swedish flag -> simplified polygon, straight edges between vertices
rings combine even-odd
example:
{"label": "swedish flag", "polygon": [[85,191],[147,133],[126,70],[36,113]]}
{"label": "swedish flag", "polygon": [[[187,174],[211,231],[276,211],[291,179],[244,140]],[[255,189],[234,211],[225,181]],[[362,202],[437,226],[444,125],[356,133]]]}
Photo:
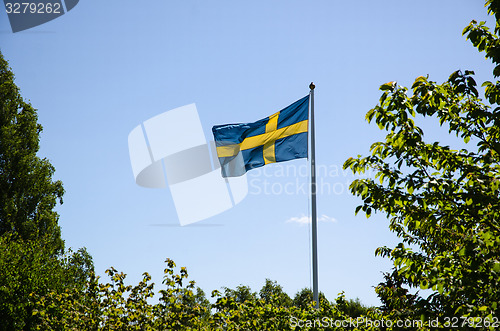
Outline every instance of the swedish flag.
{"label": "swedish flag", "polygon": [[306,158],[308,153],[308,133],[309,95],[268,117],[252,123],[217,125],[212,128],[223,177],[235,177],[243,175],[247,171],[270,163],[281,162],[299,158]]}

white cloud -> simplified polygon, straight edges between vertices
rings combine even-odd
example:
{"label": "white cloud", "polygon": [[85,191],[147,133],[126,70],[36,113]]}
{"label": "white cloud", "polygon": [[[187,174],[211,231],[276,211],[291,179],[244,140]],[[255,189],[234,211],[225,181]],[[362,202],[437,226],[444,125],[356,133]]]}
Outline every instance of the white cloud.
{"label": "white cloud", "polygon": [[338,220],[333,217],[328,216],[324,214],[322,215],[317,219],[321,222],[336,223],[337,221]]}
{"label": "white cloud", "polygon": [[303,216],[299,217],[293,217],[287,220],[286,219],[286,223],[297,223],[303,225],[311,223],[311,218],[306,216]]}
{"label": "white cloud", "polygon": [[[286,220],[286,223],[296,223],[300,225],[304,225],[312,223],[311,222],[311,217],[302,215],[303,216],[297,217],[291,217],[290,219]],[[318,217],[318,222],[332,223],[336,223],[338,221],[334,218],[323,214],[322,215]]]}

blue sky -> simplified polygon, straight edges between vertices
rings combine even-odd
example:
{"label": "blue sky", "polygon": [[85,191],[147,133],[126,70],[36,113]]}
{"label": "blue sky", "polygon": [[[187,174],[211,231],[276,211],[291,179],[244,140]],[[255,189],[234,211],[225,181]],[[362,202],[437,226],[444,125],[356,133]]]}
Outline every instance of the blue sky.
{"label": "blue sky", "polygon": [[[18,33],[11,33],[6,13],[0,13],[0,48],[13,70],[22,95],[38,109],[39,121],[43,126],[40,155],[49,159],[56,168],[55,178],[63,181],[66,192],[63,205],[57,207],[66,247],[86,247],[93,257],[98,274],[103,275],[106,268],[112,266],[128,274],[129,281],[136,284],[145,270],[151,273],[158,289],[161,282],[165,258],[172,258],[180,266],[187,266],[191,278],[208,294],[215,289],[248,285],[257,292],[268,278],[278,281],[290,295],[310,285],[310,246],[308,225],[300,224],[309,211],[307,194],[264,193],[264,185],[280,187],[288,183],[306,182],[308,178],[283,171],[307,167],[307,160],[300,160],[270,166],[247,173],[252,184],[248,196],[236,207],[193,226],[180,227],[169,189],[146,189],[135,184],[128,153],[127,136],[133,128],[150,118],[173,108],[195,103],[207,138],[211,139],[211,126],[218,124],[256,121],[277,111],[307,94],[310,81],[315,83],[317,162],[324,171],[318,181],[325,184],[318,197],[318,213],[323,216],[318,228],[319,252],[319,287],[331,301],[343,290],[348,298],[359,297],[364,304],[380,304],[372,288],[382,280],[382,272],[390,269],[390,261],[373,256],[378,246],[394,246],[398,239],[387,229],[388,222],[383,215],[374,215],[368,221],[362,213],[354,217],[354,209],[361,201],[347,193],[347,185],[354,177],[340,168],[348,157],[367,153],[370,145],[384,136],[375,125],[368,125],[363,115],[378,102],[380,84],[395,80],[408,87],[417,76],[429,74],[431,80],[442,82],[456,69],[475,70],[478,83],[490,78],[492,66],[460,34],[470,20],[490,20],[481,1],[345,1],[327,0],[303,1],[287,0],[240,2],[230,1],[167,1],[89,0],[81,2],[70,12],[46,24]],[[427,123],[426,138],[453,142],[442,129]]]}

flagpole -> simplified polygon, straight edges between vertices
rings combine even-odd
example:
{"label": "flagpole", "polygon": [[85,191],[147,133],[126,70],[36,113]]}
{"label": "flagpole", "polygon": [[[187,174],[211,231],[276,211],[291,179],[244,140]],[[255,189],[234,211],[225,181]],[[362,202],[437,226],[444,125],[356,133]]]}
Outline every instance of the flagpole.
{"label": "flagpole", "polygon": [[314,92],[315,86],[311,81],[310,88],[310,99],[311,113],[310,117],[311,135],[311,200],[312,207],[311,205],[312,216],[311,214],[312,222],[312,257],[313,279],[313,299],[315,302],[315,307],[319,308],[318,278],[318,268],[317,245],[317,221],[316,198],[316,185],[315,162],[315,136],[314,113]]}

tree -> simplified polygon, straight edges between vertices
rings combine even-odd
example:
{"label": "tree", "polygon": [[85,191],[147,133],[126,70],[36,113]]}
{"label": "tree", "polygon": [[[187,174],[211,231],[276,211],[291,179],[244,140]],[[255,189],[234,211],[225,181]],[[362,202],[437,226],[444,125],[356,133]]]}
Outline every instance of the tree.
{"label": "tree", "polygon": [[355,298],[357,299],[341,300],[337,299],[337,306],[336,308],[347,316],[351,317],[352,318],[357,318],[362,316],[367,315],[368,311],[370,310],[374,310],[374,308],[367,307],[362,304],[359,298]]}
{"label": "tree", "polygon": [[267,278],[265,284],[262,288],[259,293],[260,298],[264,300],[267,303],[271,303],[279,306],[286,307],[292,307],[292,301],[288,294],[284,292],[282,286],[275,281],[274,282]]}
{"label": "tree", "polygon": [[42,159],[37,156],[39,148],[39,135],[42,130],[42,126],[38,124],[36,110],[28,103],[24,101],[14,81],[14,75],[10,70],[7,62],[0,52],[0,235],[11,233],[23,239],[43,238],[50,242],[55,251],[61,252],[64,246],[60,234],[57,213],[53,210],[58,200],[62,203],[62,197],[64,192],[61,181],[52,181],[54,168],[47,159]]}
{"label": "tree", "polygon": [[[500,82],[484,82],[485,96],[490,105],[482,103],[471,71],[456,71],[442,85],[419,76],[412,85],[412,94],[408,95],[408,89],[392,82],[380,86],[383,92],[378,105],[367,113],[366,118],[388,132],[384,141],[375,143],[370,147],[371,155],[366,157],[349,158],[343,166],[361,174],[369,169],[376,170],[375,178],[355,180],[350,186],[351,192],[363,199],[363,204],[356,208],[356,214],[361,210],[369,217],[373,211],[385,213],[389,219],[389,226],[403,241],[394,248],[380,247],[375,254],[388,257],[394,261],[394,270],[377,289],[390,313],[401,313],[416,317],[450,316],[491,318],[500,314],[500,190]],[[463,31],[479,51],[484,51],[495,66],[493,73],[494,77],[500,76],[500,0],[487,0],[488,13],[495,15],[496,25],[492,33],[483,23],[472,22]],[[416,124],[420,117],[433,117],[452,134],[463,140],[469,149],[453,149],[438,142],[425,143],[423,130]],[[402,287],[432,289],[432,294],[427,297],[408,295]]]}
{"label": "tree", "polygon": [[0,253],[0,330],[10,330],[35,329],[42,318],[35,316],[35,302],[47,295],[61,294],[68,290],[82,294],[93,271],[92,259],[85,249],[65,252],[58,222],[58,215],[53,209],[58,201],[62,203],[63,190],[62,183],[52,179],[54,168],[47,159],[42,159],[37,156],[39,148],[39,137],[42,127],[37,122],[36,110],[21,97],[18,87],[14,84],[14,76],[7,63],[0,52]]}
{"label": "tree", "polygon": [[[88,297],[85,293],[93,272],[93,264],[90,256],[85,249],[81,249],[76,252],[69,251],[65,254],[54,256],[46,251],[41,240],[12,240],[11,235],[0,236],[0,322],[0,330],[34,330],[41,321],[41,315],[35,316],[36,302],[47,296],[60,296],[67,292],[73,293],[78,300],[80,305],[86,305]],[[60,313],[59,302],[54,305],[50,313],[56,316]]]}
{"label": "tree", "polygon": [[[296,293],[293,300],[293,305],[299,308],[305,309],[311,305],[313,301],[313,293],[311,289],[309,288],[303,288],[303,289]],[[319,295],[320,306],[324,306],[322,305],[328,306],[329,302],[326,298],[323,292],[320,292]]]}
{"label": "tree", "polygon": [[235,301],[240,303],[244,303],[248,301],[255,301],[257,298],[257,294],[254,292],[252,292],[251,288],[247,286],[242,285],[238,285],[235,290],[231,289],[227,287],[224,287],[225,296],[234,298]]}

